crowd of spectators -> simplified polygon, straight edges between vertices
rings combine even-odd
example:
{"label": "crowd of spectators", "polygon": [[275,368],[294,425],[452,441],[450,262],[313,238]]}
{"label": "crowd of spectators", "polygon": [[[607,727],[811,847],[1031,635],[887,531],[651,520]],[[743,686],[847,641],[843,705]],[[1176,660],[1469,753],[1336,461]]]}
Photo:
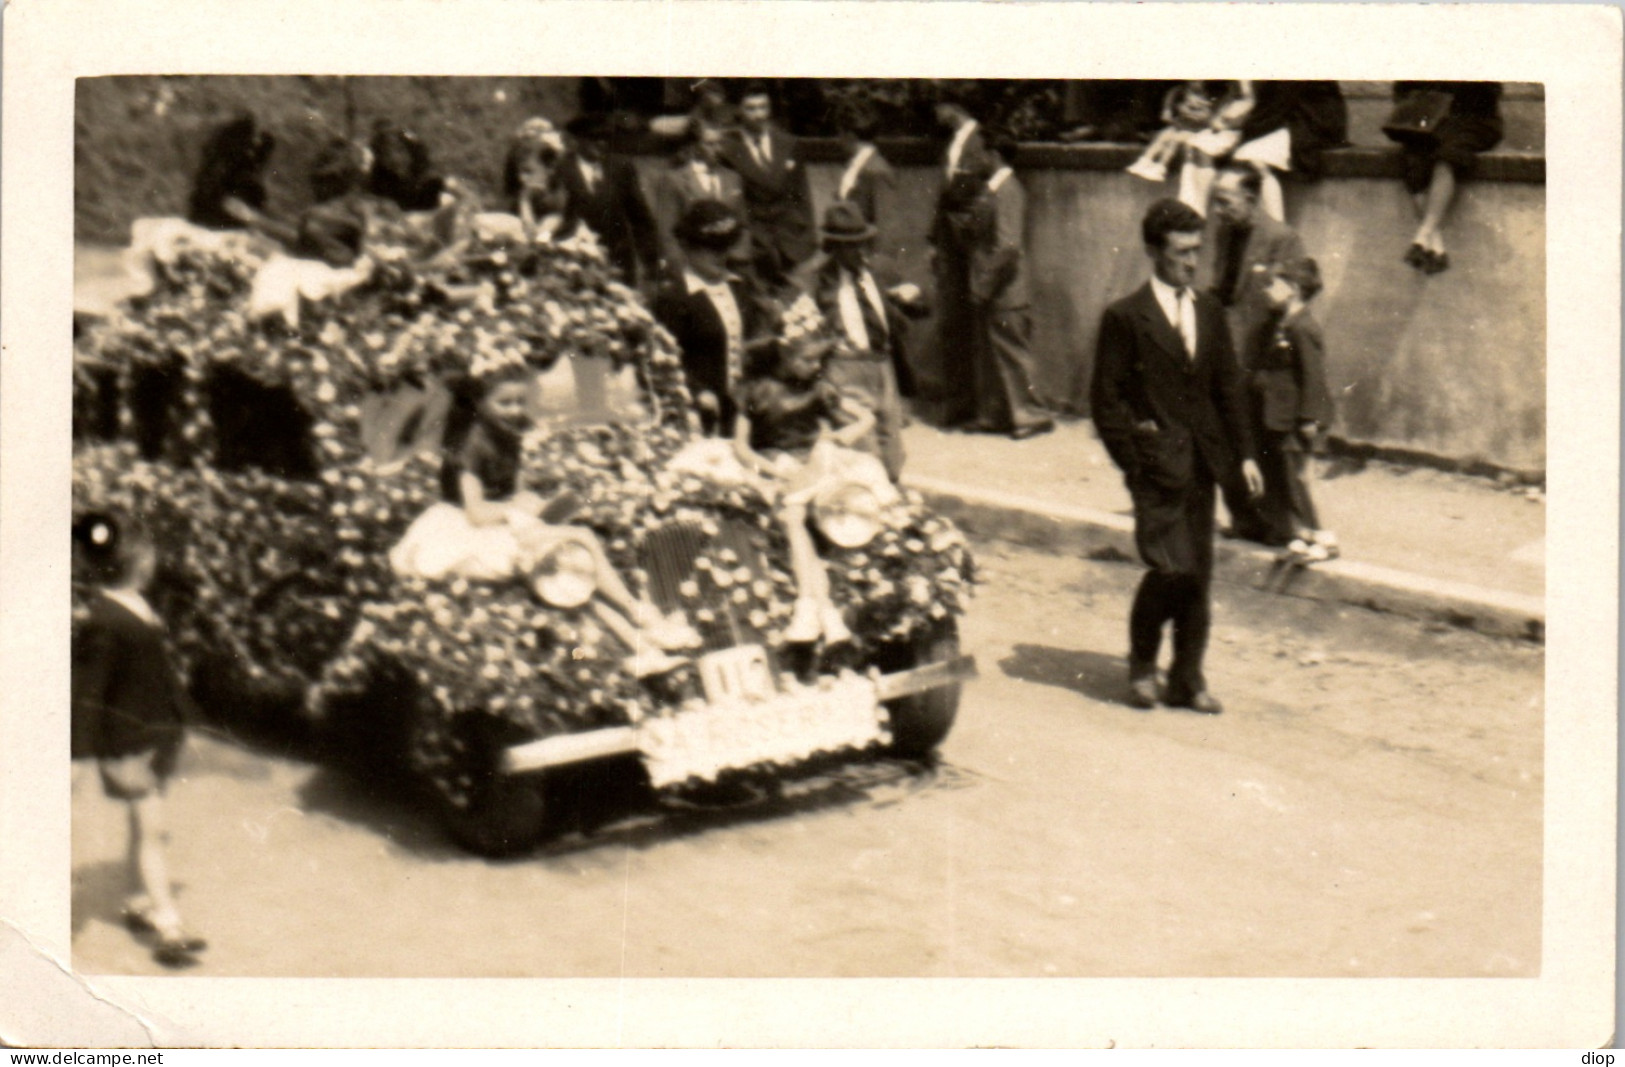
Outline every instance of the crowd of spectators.
{"label": "crowd of spectators", "polygon": [[[1035,134],[1065,141],[1109,139],[1147,145],[1129,173],[1169,185],[1200,216],[1216,212],[1213,291],[1228,312],[1237,351],[1244,353],[1270,309],[1262,293],[1277,267],[1306,255],[1286,217],[1281,178],[1314,179],[1327,149],[1346,143],[1348,117],[1337,81],[1033,82],[848,80],[694,81],[679,102],[659,80],[596,78],[581,80],[583,111],[560,129],[544,117],[527,120],[512,134],[498,195],[482,198],[472,183],[441,172],[427,146],[410,131],[380,119],[365,146],[336,138],[318,157],[310,179],[313,204],[296,220],[268,216],[263,176],[275,139],[246,115],[221,128],[206,146],[190,205],[190,222],[210,228],[246,227],[274,236],[309,267],[286,270],[286,282],[265,298],[297,315],[297,298],[349,285],[367,233],[381,213],[425,218],[428,250],[452,248],[477,219],[535,241],[592,233],[624,281],[642,291],[682,348],[700,415],[710,432],[729,435],[751,348],[772,335],[778,314],[799,293],[814,295],[832,338],[831,375],[876,414],[874,449],[895,479],[902,465],[900,432],[918,379],[903,338],[910,321],[934,312],[934,364],[942,373],[934,413],[945,426],[1024,439],[1054,427],[1034,387],[1023,184],[1015,169],[1017,137]],[[1449,268],[1443,233],[1460,175],[1501,136],[1496,83],[1398,82],[1386,134],[1399,144],[1420,221],[1403,260],[1426,274]],[[888,132],[920,132],[924,112],[943,143],[939,193],[929,232],[917,235],[932,250],[930,298],[871,256],[898,179],[876,140]],[[794,128],[835,135],[843,156],[832,205],[815,220],[806,164]],[[646,148],[651,135],[668,150],[668,162],[643,175],[624,151],[633,136]],[[1244,498],[1231,500],[1235,531],[1249,537],[1261,528]]]}

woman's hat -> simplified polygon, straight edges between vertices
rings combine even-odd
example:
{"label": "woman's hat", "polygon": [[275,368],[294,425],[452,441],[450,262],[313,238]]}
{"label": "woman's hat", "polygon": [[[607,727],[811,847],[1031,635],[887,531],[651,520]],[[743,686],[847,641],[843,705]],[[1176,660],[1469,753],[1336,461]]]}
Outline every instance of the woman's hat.
{"label": "woman's hat", "polygon": [[725,204],[715,200],[701,200],[690,206],[673,228],[673,234],[677,241],[687,246],[715,251],[727,251],[735,245],[742,230],[742,225],[737,213]]}
{"label": "woman's hat", "polygon": [[864,216],[858,206],[850,201],[841,200],[832,203],[826,211],[823,222],[822,237],[825,245],[860,243],[872,240],[879,231]]}

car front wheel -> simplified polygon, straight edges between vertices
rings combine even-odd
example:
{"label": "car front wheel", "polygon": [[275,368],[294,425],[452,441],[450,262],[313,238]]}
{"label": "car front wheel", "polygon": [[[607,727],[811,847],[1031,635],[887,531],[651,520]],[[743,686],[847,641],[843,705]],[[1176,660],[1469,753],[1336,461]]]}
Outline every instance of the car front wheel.
{"label": "car front wheel", "polygon": [[487,857],[506,857],[529,851],[553,836],[557,828],[546,792],[545,773],[506,774],[499,765],[507,741],[501,720],[478,713],[463,713],[444,720],[431,709],[422,710],[413,733],[412,763],[423,778],[436,816],[452,840],[467,851]]}
{"label": "car front wheel", "polygon": [[[887,701],[892,737],[891,750],[894,754],[909,758],[928,758],[951,730],[960,703],[961,685],[956,682]],[[918,634],[910,642],[895,647],[882,665],[882,670],[902,670],[950,661],[960,656],[956,622],[949,620]]]}

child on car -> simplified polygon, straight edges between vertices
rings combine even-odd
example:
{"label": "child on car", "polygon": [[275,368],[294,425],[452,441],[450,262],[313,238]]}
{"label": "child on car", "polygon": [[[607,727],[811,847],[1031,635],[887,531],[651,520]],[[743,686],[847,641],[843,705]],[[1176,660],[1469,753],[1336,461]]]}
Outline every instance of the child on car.
{"label": "child on car", "polygon": [[823,365],[833,343],[808,336],[771,345],[742,386],[735,436],[736,453],[743,465],[766,479],[778,505],[778,518],[788,538],[797,594],[792,617],[782,636],[789,643],[810,643],[822,637],[830,646],[850,640],[850,631],[830,596],[829,578],[807,525],[816,496],[832,487],[855,482],[871,492],[877,505],[897,500],[897,492],[878,459],[853,449],[874,427],[874,413],[848,399],[823,376]]}
{"label": "child on car", "polygon": [[[390,564],[398,575],[436,580],[455,577],[496,582],[520,573],[531,575],[543,600],[569,576],[555,573],[561,567],[573,573],[581,589],[590,588],[594,610],[602,621],[637,653],[627,664],[637,675],[657,673],[678,664],[663,651],[692,645],[694,632],[680,621],[664,619],[656,607],[629,590],[608,559],[596,535],[585,527],[552,524],[543,517],[555,510],[534,493],[518,488],[523,435],[529,427],[529,370],[523,363],[510,363],[467,378],[459,386],[446,431],[440,480],[443,499],[417,518],[390,554]],[[568,544],[574,551],[555,551]]]}

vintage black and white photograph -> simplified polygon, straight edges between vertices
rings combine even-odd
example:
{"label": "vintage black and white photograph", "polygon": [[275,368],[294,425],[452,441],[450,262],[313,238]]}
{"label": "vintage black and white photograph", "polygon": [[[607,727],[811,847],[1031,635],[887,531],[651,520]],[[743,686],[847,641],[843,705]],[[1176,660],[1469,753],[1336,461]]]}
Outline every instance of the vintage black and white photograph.
{"label": "vintage black and white photograph", "polygon": [[[1548,86],[1527,63],[1485,64],[1469,78],[1350,62],[1317,79],[1003,76],[823,76],[718,63],[628,75],[618,63],[464,72],[96,72],[71,79],[72,374],[65,518],[63,732],[68,960],[73,972],[110,978],[941,979],[1523,979],[1549,978],[1548,411]],[[1216,47],[1189,74],[1251,74]]]}

